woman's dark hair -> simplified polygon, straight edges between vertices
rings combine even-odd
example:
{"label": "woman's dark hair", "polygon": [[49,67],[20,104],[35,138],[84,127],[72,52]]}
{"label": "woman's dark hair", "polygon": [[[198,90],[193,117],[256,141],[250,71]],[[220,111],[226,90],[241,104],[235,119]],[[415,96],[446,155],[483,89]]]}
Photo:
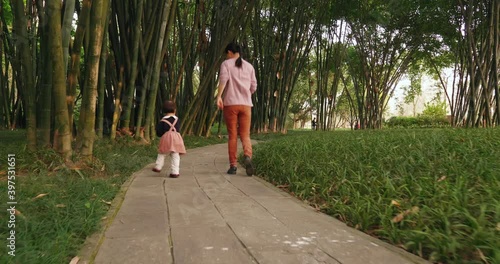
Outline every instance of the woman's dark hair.
{"label": "woman's dark hair", "polygon": [[175,113],[176,107],[175,103],[173,101],[169,100],[165,100],[163,103],[163,112],[166,113]]}
{"label": "woman's dark hair", "polygon": [[239,53],[240,55],[236,61],[235,64],[238,68],[241,68],[242,66],[242,60],[241,56],[242,54],[240,45],[234,42],[232,42],[228,44],[225,49],[225,53],[228,53],[226,52],[230,51],[234,53]]}

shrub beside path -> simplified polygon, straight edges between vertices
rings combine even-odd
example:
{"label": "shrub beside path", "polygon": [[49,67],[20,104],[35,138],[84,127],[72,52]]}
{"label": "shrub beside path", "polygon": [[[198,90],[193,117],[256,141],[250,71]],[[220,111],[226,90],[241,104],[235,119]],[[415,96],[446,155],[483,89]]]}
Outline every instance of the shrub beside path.
{"label": "shrub beside path", "polygon": [[312,263],[382,263],[386,264],[429,263],[420,258],[349,227],[336,219],[316,211],[301,201],[255,176],[247,177],[244,169],[240,166],[236,175],[227,175],[227,144],[220,144],[189,150],[181,159],[181,176],[177,178],[167,178],[168,166],[159,174],[151,171],[153,163],[134,174],[123,195],[116,198],[108,216],[107,224],[101,233],[88,239],[82,251],[80,263],[201,263],[205,264],[214,263]]}

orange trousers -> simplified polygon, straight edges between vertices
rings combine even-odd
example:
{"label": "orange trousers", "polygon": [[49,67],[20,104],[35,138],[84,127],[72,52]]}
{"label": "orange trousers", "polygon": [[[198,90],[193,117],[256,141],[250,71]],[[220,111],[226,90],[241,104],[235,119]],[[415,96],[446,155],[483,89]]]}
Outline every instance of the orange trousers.
{"label": "orange trousers", "polygon": [[226,124],[229,137],[228,145],[228,149],[229,161],[231,166],[237,166],[237,138],[239,134],[243,147],[244,155],[245,155],[251,158],[252,156],[252,147],[250,137],[251,115],[251,107],[243,105],[233,105],[231,106],[224,106],[223,113],[224,119]]}

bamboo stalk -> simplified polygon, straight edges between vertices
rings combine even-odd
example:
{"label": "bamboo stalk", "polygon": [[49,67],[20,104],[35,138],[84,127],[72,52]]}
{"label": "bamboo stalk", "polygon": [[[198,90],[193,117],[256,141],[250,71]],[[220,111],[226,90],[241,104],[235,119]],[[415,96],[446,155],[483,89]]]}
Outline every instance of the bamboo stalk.
{"label": "bamboo stalk", "polygon": [[50,53],[52,61],[53,70],[53,79],[54,107],[55,120],[54,133],[54,148],[68,161],[72,153],[71,142],[71,136],[68,111],[66,103],[66,92],[64,68],[65,63],[64,62],[61,38],[61,15],[62,3],[58,0],[48,0],[47,7],[50,15],[49,18],[49,25]]}
{"label": "bamboo stalk", "polygon": [[97,87],[99,70],[99,66],[103,37],[103,29],[102,25],[104,16],[107,12],[108,0],[97,0],[92,3],[92,9],[89,29],[91,30],[89,45],[89,53],[87,57],[88,61],[85,79],[85,87],[83,91],[83,95],[81,112],[81,116],[79,122],[79,133],[77,139],[77,147],[80,151],[81,155],[85,158],[91,157],[93,152],[93,147],[95,136],[96,103],[97,93]]}

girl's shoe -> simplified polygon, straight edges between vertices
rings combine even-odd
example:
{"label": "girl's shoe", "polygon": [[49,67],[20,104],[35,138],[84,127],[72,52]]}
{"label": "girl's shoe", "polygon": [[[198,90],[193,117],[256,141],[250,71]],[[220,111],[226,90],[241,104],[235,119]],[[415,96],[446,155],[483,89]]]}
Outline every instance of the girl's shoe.
{"label": "girl's shoe", "polygon": [[157,169],[155,166],[152,170],[153,172],[157,172],[157,173],[161,172],[161,169]]}
{"label": "girl's shoe", "polygon": [[172,178],[177,178],[181,175],[179,174],[170,174],[169,177]]}

